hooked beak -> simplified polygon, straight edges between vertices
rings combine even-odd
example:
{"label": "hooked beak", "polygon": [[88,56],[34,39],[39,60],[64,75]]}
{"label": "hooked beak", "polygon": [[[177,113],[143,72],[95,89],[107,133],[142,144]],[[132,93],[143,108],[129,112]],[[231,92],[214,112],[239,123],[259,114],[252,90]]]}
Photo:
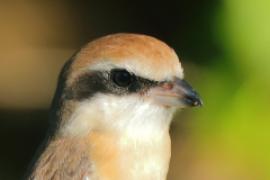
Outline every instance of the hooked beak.
{"label": "hooked beak", "polygon": [[176,77],[173,81],[160,83],[159,85],[153,88],[149,91],[149,94],[151,98],[158,103],[162,105],[172,107],[170,106],[183,107],[191,107],[202,106],[202,101],[198,94],[185,80],[177,78]]}

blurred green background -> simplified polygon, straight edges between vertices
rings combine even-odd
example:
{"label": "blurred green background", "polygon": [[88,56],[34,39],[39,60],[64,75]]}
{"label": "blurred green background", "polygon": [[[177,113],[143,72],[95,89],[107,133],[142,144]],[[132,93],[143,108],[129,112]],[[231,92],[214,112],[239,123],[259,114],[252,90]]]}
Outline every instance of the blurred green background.
{"label": "blurred green background", "polygon": [[108,34],[118,32],[132,32],[152,35],[166,42],[174,48],[180,57],[185,70],[185,76],[200,93],[204,101],[204,107],[199,109],[187,109],[177,114],[171,128],[172,140],[172,157],[168,180],[270,180],[270,174],[270,0],[211,0],[145,1],[141,0],[131,1],[118,0],[80,1],[64,0],[46,1],[30,0],[20,1],[13,0],[9,1],[1,0],[0,5],[0,140],[1,144],[0,153],[0,179],[19,179],[24,173],[36,149],[44,137],[47,126],[48,111],[55,88],[58,74],[62,65],[77,49],[90,40]]}

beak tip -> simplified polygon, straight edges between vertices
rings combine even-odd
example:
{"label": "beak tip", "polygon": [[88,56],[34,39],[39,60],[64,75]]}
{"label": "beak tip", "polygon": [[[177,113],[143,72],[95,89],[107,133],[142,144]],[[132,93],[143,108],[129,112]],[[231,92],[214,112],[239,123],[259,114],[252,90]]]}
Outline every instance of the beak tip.
{"label": "beak tip", "polygon": [[201,107],[203,106],[203,102],[201,98],[199,96],[194,90],[193,93],[186,96],[185,96],[184,100],[187,106],[194,107]]}
{"label": "beak tip", "polygon": [[203,105],[203,103],[201,99],[196,99],[198,100],[194,101],[193,106],[196,107],[202,107]]}

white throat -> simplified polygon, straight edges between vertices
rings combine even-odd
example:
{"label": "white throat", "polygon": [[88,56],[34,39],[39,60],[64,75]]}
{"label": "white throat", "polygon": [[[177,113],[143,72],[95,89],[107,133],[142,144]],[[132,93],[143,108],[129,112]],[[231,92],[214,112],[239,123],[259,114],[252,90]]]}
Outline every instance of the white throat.
{"label": "white throat", "polygon": [[75,111],[71,117],[62,128],[60,131],[61,134],[67,136],[83,136],[88,134],[92,131],[103,131],[118,134],[120,138],[116,143],[123,155],[124,156],[119,158],[119,168],[125,170],[123,177],[131,180],[140,179],[151,180],[149,179],[162,180],[166,179],[170,157],[170,139],[168,130],[173,113],[173,110],[162,107],[155,104],[146,99],[140,99],[137,95],[122,97],[111,95],[104,95],[100,94],[89,100],[80,103],[79,107]]}
{"label": "white throat", "polygon": [[111,131],[132,137],[143,138],[158,137],[163,133],[167,132],[171,121],[174,110],[163,107],[156,104],[152,102],[147,99],[140,98],[136,95],[121,96],[99,94],[91,99],[80,102],[77,108],[71,116],[60,130],[60,133],[64,135],[78,136],[82,136],[87,134],[93,130],[107,131]]}

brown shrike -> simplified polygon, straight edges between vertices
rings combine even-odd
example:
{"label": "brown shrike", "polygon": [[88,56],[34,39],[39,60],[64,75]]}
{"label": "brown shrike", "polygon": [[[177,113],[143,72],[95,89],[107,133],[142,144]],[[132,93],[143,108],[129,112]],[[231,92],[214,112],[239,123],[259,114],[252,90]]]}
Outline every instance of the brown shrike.
{"label": "brown shrike", "polygon": [[62,70],[52,108],[53,119],[55,122],[55,126],[48,139],[47,144],[34,165],[29,179],[44,180],[50,179],[63,180],[73,179],[92,180],[165,180],[168,170],[171,153],[171,145],[169,133],[169,127],[173,114],[178,107],[198,106],[202,104],[198,95],[183,78],[183,69],[174,50],[160,40],[144,35],[122,33],[106,36],[91,42],[84,47],[67,62]]}

